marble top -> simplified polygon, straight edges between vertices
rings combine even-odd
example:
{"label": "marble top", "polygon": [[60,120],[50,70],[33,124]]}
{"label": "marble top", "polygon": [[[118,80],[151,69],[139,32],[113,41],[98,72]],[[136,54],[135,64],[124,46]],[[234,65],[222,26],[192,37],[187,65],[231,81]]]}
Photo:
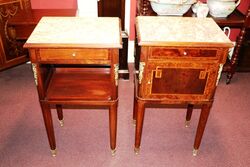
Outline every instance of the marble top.
{"label": "marble top", "polygon": [[207,18],[182,17],[170,16],[172,17],[162,16],[137,16],[137,29],[139,45],[146,45],[151,46],[155,45],[160,46],[178,46],[196,45],[200,46],[205,45],[216,46],[220,45],[226,47],[232,47],[233,45],[229,39],[212,18]]}
{"label": "marble top", "polygon": [[111,17],[43,17],[39,22],[34,30],[26,42],[24,46],[28,48],[35,47],[45,47],[49,45],[55,47],[61,47],[59,46],[68,47],[80,47],[103,48],[122,48],[121,39],[121,34],[120,23],[119,18]]}

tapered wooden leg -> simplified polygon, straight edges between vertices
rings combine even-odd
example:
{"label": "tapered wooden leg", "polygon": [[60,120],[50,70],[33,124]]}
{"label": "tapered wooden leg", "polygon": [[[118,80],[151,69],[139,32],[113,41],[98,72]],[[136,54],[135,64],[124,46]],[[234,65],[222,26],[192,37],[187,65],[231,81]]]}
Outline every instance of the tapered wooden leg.
{"label": "tapered wooden leg", "polygon": [[145,106],[144,102],[139,101],[141,100],[136,100],[137,106],[137,111],[136,124],[135,139],[135,149],[134,147],[135,154],[139,154],[140,147],[141,141],[141,139],[143,124],[145,110]]}
{"label": "tapered wooden leg", "polygon": [[193,152],[193,156],[196,156],[199,148],[205,128],[207,121],[210,111],[212,104],[204,104],[202,107],[200,116],[198,125],[195,139]]}
{"label": "tapered wooden leg", "polygon": [[116,103],[110,105],[109,112],[109,119],[110,135],[110,143],[111,151],[112,155],[115,155],[116,149],[116,142],[117,126],[117,102],[114,102]]}
{"label": "tapered wooden leg", "polygon": [[133,113],[133,124],[136,125],[137,109],[138,111],[137,106],[137,102],[135,94],[134,96],[134,100]]}
{"label": "tapered wooden leg", "polygon": [[52,156],[56,156],[56,145],[54,131],[53,125],[51,112],[49,104],[48,104],[44,102],[39,103],[41,104],[42,112],[44,121],[47,134],[49,143],[51,150]]}
{"label": "tapered wooden leg", "polygon": [[60,126],[64,126],[63,114],[62,109],[62,105],[56,105],[56,108],[59,121],[60,125]]}
{"label": "tapered wooden leg", "polygon": [[185,127],[189,127],[192,114],[193,109],[193,105],[192,104],[188,104],[187,108],[186,119],[185,123]]}

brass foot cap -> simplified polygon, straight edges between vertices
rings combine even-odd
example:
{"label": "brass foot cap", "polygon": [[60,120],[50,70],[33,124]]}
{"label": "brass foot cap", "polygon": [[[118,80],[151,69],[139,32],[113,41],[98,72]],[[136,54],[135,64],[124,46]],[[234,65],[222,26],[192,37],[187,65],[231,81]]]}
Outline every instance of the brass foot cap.
{"label": "brass foot cap", "polygon": [[56,157],[57,152],[56,149],[55,150],[51,150],[51,153],[53,157]]}
{"label": "brass foot cap", "polygon": [[140,150],[140,148],[134,148],[134,152],[137,156],[139,154]]}
{"label": "brass foot cap", "polygon": [[193,156],[197,156],[198,152],[198,149],[193,149]]}
{"label": "brass foot cap", "polygon": [[60,126],[63,127],[64,125],[64,120],[62,119],[63,120],[59,120]]}
{"label": "brass foot cap", "polygon": [[190,121],[185,121],[185,127],[189,127],[190,125]]}
{"label": "brass foot cap", "polygon": [[111,155],[114,156],[115,156],[116,152],[116,149],[112,149],[114,150],[111,150]]}

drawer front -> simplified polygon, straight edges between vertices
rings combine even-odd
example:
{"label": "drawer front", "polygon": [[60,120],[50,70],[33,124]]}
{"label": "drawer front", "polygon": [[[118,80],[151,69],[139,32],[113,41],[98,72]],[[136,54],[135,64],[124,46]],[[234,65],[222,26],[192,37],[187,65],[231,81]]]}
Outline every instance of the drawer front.
{"label": "drawer front", "polygon": [[213,96],[214,91],[216,86],[216,83],[218,75],[218,70],[219,64],[205,64],[191,63],[193,64],[187,63],[173,63],[170,62],[166,63],[160,63],[152,65],[147,65],[146,69],[142,85],[143,93],[141,94],[144,98],[163,99],[173,100],[194,101],[198,101],[202,100],[205,101],[210,100]]}
{"label": "drawer front", "polygon": [[39,54],[40,58],[39,56],[40,61],[44,62],[55,61],[70,61],[68,62],[77,61],[75,60],[80,61],[86,62],[90,61],[91,62],[97,60],[97,61],[99,60],[103,61],[108,60],[110,59],[109,54],[109,50],[107,49],[40,49]]}
{"label": "drawer front", "polygon": [[207,48],[184,48],[174,47],[176,48],[170,47],[151,47],[150,50],[149,59],[153,59],[172,58],[200,58],[213,59],[217,59],[218,51],[217,49]]}

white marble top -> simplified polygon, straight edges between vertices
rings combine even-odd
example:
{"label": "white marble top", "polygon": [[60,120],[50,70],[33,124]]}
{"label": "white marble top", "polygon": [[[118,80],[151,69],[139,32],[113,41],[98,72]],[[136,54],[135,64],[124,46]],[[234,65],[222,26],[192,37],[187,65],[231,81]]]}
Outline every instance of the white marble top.
{"label": "white marble top", "polygon": [[82,47],[105,48],[122,48],[121,39],[121,34],[120,23],[119,18],[111,17],[43,17],[38,24],[26,42],[25,47],[42,47],[48,45],[58,47],[62,46],[77,47]]}
{"label": "white marble top", "polygon": [[177,46],[181,45],[185,46],[190,45],[196,45],[201,46],[205,44],[206,46],[208,42],[210,46],[215,46],[222,45],[226,47],[230,47],[234,45],[232,43],[229,39],[216,23],[215,23],[213,19],[209,18],[180,17],[176,17],[172,16],[171,17],[161,16],[137,16],[137,33],[138,37],[139,45],[146,45],[151,46],[155,45],[162,46]]}

